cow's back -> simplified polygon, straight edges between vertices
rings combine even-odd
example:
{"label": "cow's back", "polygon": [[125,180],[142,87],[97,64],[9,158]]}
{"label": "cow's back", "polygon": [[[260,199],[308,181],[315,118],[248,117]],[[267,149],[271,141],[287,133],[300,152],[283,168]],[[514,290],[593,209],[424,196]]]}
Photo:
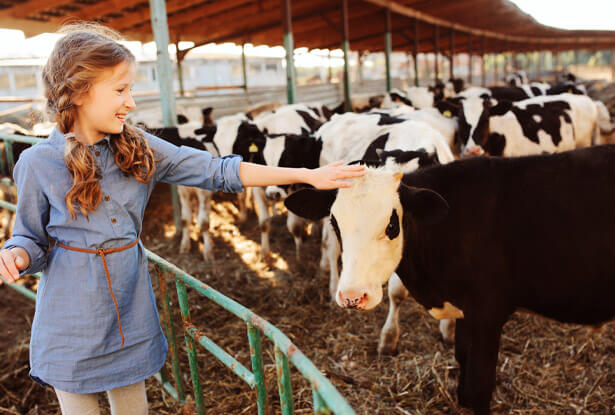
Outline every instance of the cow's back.
{"label": "cow's back", "polygon": [[[420,302],[445,299],[463,307],[472,302],[496,301],[512,308],[522,307],[559,320],[582,323],[596,323],[613,317],[615,309],[611,294],[615,288],[615,245],[611,242],[615,231],[615,191],[615,146],[610,145],[571,151],[552,155],[515,158],[469,159],[420,171],[403,177],[406,184],[434,189],[447,200],[451,209],[446,219],[439,224],[418,228],[418,238],[406,242],[406,258],[398,271],[415,280],[410,289]],[[422,290],[422,275],[413,276],[413,269],[427,269],[427,278],[441,278],[438,295]]]}

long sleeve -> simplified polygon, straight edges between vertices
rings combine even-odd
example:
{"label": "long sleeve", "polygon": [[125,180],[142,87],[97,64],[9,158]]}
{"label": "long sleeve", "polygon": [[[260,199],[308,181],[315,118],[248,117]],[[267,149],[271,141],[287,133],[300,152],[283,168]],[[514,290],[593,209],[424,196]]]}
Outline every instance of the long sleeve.
{"label": "long sleeve", "polygon": [[4,248],[20,247],[26,250],[30,259],[28,268],[21,271],[20,275],[35,273],[42,270],[46,264],[46,256],[49,245],[49,240],[46,229],[46,225],[49,221],[49,202],[41,187],[35,172],[28,151],[24,151],[15,166],[13,175],[17,188],[17,208],[15,222],[13,228],[12,237],[5,242]]}
{"label": "long sleeve", "polygon": [[220,190],[231,193],[239,193],[245,190],[239,175],[239,167],[242,157],[237,155],[230,155],[223,157],[214,157],[208,152],[185,146],[176,146],[150,134],[145,133],[146,139],[153,150],[156,161],[156,181],[196,187],[216,191]]}

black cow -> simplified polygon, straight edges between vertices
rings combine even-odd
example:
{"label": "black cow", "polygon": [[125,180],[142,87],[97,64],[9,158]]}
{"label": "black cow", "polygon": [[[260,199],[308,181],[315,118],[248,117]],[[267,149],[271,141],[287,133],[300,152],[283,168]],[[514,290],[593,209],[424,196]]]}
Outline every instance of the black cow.
{"label": "black cow", "polygon": [[442,307],[447,301],[462,311],[464,318],[457,321],[455,355],[460,367],[458,398],[462,406],[472,408],[476,415],[489,414],[489,406],[494,386],[501,328],[515,310],[525,309],[562,322],[599,325],[615,317],[613,262],[615,251],[612,236],[615,232],[615,194],[611,191],[615,176],[615,145],[607,145],[554,154],[512,158],[473,158],[418,170],[402,177],[383,170],[369,170],[364,178],[356,179],[353,187],[334,191],[302,190],[289,197],[285,204],[295,213],[313,218],[330,215],[344,249],[342,256],[343,269],[336,298],[339,305],[346,308],[371,309],[381,301],[383,284],[395,271],[415,299],[428,309]]}

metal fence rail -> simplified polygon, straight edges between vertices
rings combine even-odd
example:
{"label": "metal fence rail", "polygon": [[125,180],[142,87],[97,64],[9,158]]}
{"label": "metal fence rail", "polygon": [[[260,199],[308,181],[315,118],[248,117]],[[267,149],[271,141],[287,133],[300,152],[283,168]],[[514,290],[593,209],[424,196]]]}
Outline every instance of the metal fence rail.
{"label": "metal fence rail", "polygon": [[[178,267],[146,249],[147,258],[154,264],[159,277],[160,297],[162,301],[162,316],[164,327],[170,346],[169,350],[175,387],[171,384],[169,375],[164,368],[156,376],[168,393],[181,403],[185,403],[185,394],[182,386],[178,347],[173,321],[173,314],[167,287],[167,275],[171,275],[175,282],[184,330],[184,337],[186,345],[196,407],[198,415],[205,414],[195,342],[207,350],[232,371],[251,388],[256,391],[258,415],[266,414],[267,394],[264,379],[261,343],[261,333],[274,344],[278,389],[282,414],[288,415],[293,413],[293,401],[289,362],[294,366],[309,383],[312,389],[314,414],[325,414],[329,413],[355,415],[354,411],[342,396],[329,381],[314,365],[279,329],[250,310],[187,273]],[[227,310],[245,322],[249,341],[252,372],[200,331],[191,321],[188,301],[187,286]],[[15,141],[36,144],[41,138],[4,134],[0,134],[0,140],[4,141],[9,169],[13,166],[12,157],[8,156],[11,152],[11,142]],[[35,301],[36,293],[18,284],[6,285]],[[16,212],[16,205],[0,199],[0,207]],[[39,272],[34,277],[40,278]]]}

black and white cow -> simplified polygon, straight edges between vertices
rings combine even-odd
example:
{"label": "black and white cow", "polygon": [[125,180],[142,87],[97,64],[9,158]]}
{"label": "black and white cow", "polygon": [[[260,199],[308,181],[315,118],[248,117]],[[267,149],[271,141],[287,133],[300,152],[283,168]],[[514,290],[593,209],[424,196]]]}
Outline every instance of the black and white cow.
{"label": "black and white cow", "polygon": [[505,80],[508,85],[512,87],[517,87],[529,83],[526,71],[522,70],[520,70],[510,73],[505,76]]}
{"label": "black and white cow", "polygon": [[[266,140],[265,136],[252,121],[243,114],[238,114],[220,118],[214,126],[210,109],[206,107],[203,111],[203,121],[199,123],[191,122],[183,117],[178,117],[178,127],[147,128],[153,134],[179,146],[183,145],[203,150],[207,150],[215,156],[223,156],[231,154],[241,155],[245,161],[264,164],[264,159],[262,153]],[[197,222],[201,232],[203,243],[203,259],[208,262],[213,262],[213,245],[209,231],[209,218],[213,193],[207,190],[190,187],[178,186],[178,193],[180,198],[182,222],[182,237],[180,245],[180,253],[187,253],[190,248],[190,234],[189,225],[192,221],[191,197],[195,195],[198,201]],[[245,193],[238,195],[240,209],[239,222],[246,221],[247,215]],[[269,246],[268,232],[261,230],[261,237],[262,249],[268,252]],[[264,221],[259,215],[259,224]]]}
{"label": "black and white cow", "polygon": [[590,145],[595,141],[598,133],[597,126],[597,113],[596,106],[590,98],[581,95],[564,94],[555,96],[543,96],[516,102],[502,100],[498,102],[488,98],[473,97],[457,101],[459,105],[456,109],[454,102],[449,108],[458,118],[458,138],[462,148],[462,155],[479,155],[485,153],[495,156],[515,156],[557,152]]}
{"label": "black and white cow", "polygon": [[311,217],[330,217],[342,246],[342,272],[335,301],[342,307],[369,310],[381,302],[383,285],[395,271],[416,300],[428,309],[452,305],[462,318],[456,324],[455,355],[460,367],[458,397],[460,405],[473,409],[475,415],[488,415],[496,378],[496,369],[500,336],[504,323],[518,309],[528,310],[562,322],[598,325],[615,317],[613,262],[615,251],[612,236],[615,232],[615,194],[612,189],[615,178],[615,145],[606,145],[555,154],[512,158],[470,158],[439,166],[427,167],[403,176],[386,170],[369,170],[364,177],[354,179],[352,187],[333,191],[301,190],[285,200],[287,207],[300,215]]}

